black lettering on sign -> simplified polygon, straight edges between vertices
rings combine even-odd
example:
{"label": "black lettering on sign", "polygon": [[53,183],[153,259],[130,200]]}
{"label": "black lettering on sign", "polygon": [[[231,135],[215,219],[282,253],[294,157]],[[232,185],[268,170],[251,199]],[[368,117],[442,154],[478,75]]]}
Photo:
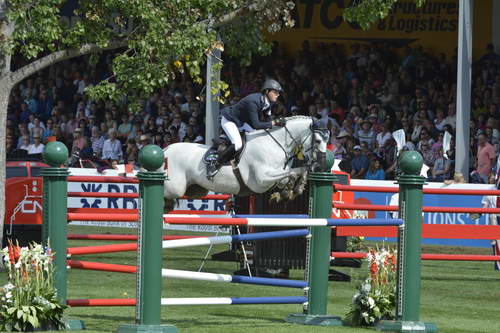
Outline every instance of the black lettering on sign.
{"label": "black lettering on sign", "polygon": [[[123,207],[124,209],[128,209],[128,204],[131,203],[132,207],[130,208],[135,209],[137,209],[137,203],[136,199],[132,198],[124,198],[123,201]],[[124,185],[124,193],[137,193],[137,186],[131,184],[129,185]]]}
{"label": "black lettering on sign", "polygon": [[214,211],[224,211],[225,209],[225,201],[223,200],[214,200]]}
{"label": "black lettering on sign", "polygon": [[[336,3],[338,8],[341,9],[345,8],[344,5],[344,1],[342,0],[324,0],[321,6],[320,13],[320,21],[323,26],[328,29],[333,29],[337,28],[341,24],[343,20],[342,15],[337,15],[332,19],[334,20],[330,20],[328,15],[329,9],[331,5]],[[339,9],[337,12],[340,13]]]}
{"label": "black lettering on sign", "polygon": [[458,20],[454,19],[455,20],[450,20],[449,23],[449,31],[457,31],[458,24]]}
{"label": "black lettering on sign", "polygon": [[86,183],[81,183],[82,190],[85,192],[100,192],[102,188],[102,184],[89,183],[85,184]]}
{"label": "black lettering on sign", "polygon": [[317,4],[321,3],[321,0],[301,0],[301,3],[305,4],[304,21],[302,28],[307,29],[311,28],[312,21],[314,13],[314,6]]}
{"label": "black lettering on sign", "polygon": [[449,2],[447,6],[447,14],[452,15],[456,15],[457,13],[457,4],[453,2]]}
{"label": "black lettering on sign", "polygon": [[[118,205],[118,199],[120,198],[108,198],[108,203],[107,208],[119,208]],[[108,192],[120,193],[120,188],[118,185],[112,184],[108,184]]]}

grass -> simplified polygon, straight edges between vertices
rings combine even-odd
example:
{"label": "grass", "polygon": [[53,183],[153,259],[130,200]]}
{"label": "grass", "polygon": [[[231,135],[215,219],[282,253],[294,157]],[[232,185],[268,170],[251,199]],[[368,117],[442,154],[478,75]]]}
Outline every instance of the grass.
{"label": "grass", "polygon": [[[500,332],[500,272],[494,270],[491,262],[460,262],[424,261],[422,265],[422,279],[421,320],[437,324],[440,332],[458,333],[463,332]],[[162,320],[166,323],[175,325],[181,332],[261,332],[265,330],[276,332],[368,332],[368,329],[345,327],[316,327],[287,324],[283,320],[288,314],[301,312],[301,305],[267,305],[227,306],[178,306],[162,308]],[[294,289],[271,287],[169,279],[163,282],[162,297],[223,297],[246,296],[300,296],[303,292]],[[69,272],[68,289],[68,298],[135,298],[135,276],[128,274],[73,270]],[[66,311],[68,317],[84,320],[88,332],[114,332],[120,324],[133,323],[135,312],[133,307],[102,307],[98,308],[71,308]],[[365,264],[361,269],[343,268],[338,269],[353,276],[353,282],[329,282],[328,313],[342,317],[348,312],[351,299],[355,292],[356,282],[368,273]],[[163,267],[197,271],[207,248],[197,247],[163,251]],[[80,256],[73,259],[131,265],[136,263],[135,252],[120,253]],[[424,252],[447,253],[490,254],[488,249],[429,246],[424,246]],[[209,261],[204,264],[203,271],[230,274],[240,268],[238,263]],[[71,233],[96,233],[88,228],[71,226]],[[83,241],[70,241],[70,246],[82,246],[103,243]],[[303,271],[295,270],[290,272],[293,279],[303,279]],[[212,254],[226,249],[227,245],[214,247]],[[119,232],[115,228],[107,230],[100,228],[99,232]],[[0,272],[0,284],[4,283],[6,275]]]}

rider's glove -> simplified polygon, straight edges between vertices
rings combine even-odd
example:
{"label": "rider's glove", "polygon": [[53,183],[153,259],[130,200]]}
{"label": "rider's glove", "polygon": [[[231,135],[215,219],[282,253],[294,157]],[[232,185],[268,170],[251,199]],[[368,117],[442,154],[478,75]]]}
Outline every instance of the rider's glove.
{"label": "rider's glove", "polygon": [[286,119],[284,118],[278,118],[274,121],[276,127],[277,126],[282,127],[286,126]]}

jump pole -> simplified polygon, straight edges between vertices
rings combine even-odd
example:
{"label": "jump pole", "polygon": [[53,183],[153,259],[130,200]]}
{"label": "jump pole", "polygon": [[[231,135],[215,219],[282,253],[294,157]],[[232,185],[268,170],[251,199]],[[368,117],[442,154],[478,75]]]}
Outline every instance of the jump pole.
{"label": "jump pole", "polygon": [[422,190],[426,179],[419,174],[423,164],[423,157],[416,151],[402,152],[398,162],[402,172],[397,179],[399,186],[399,199],[400,215],[405,224],[399,228],[398,247],[398,259],[396,305],[396,320],[392,321],[383,320],[377,326],[377,330],[395,332],[437,332],[437,326],[431,323],[420,322],[420,297],[421,275],[421,248],[422,218]]}
{"label": "jump pole", "polygon": [[[60,166],[64,164],[68,157],[68,149],[63,143],[55,141],[56,142],[49,142],[45,147],[43,153],[43,158],[50,167],[42,169],[41,174],[43,181],[43,210],[42,243],[45,247],[50,245],[51,250],[54,254],[54,286],[57,291],[57,298],[61,304],[67,304],[67,271],[66,266],[67,244],[67,222],[66,218],[67,210],[67,178],[69,174],[68,169]],[[65,329],[72,330],[80,330],[85,328],[84,323],[80,320],[64,318]]]}
{"label": "jump pole", "polygon": [[138,173],[139,185],[139,211],[140,223],[138,227],[139,238],[137,250],[137,269],[136,318],[135,324],[127,324],[119,326],[118,333],[146,332],[177,332],[177,328],[172,325],[161,325],[161,316],[162,262],[162,242],[164,198],[164,182],[166,178],[164,173],[155,171],[163,165],[163,150],[157,145],[146,145],[139,153],[140,164],[148,171]]}
{"label": "jump pole", "polygon": [[[313,226],[309,228],[311,236],[308,240],[307,248],[306,271],[305,270],[306,279],[309,283],[309,288],[306,293],[307,301],[304,305],[303,313],[295,314],[291,314],[285,319],[287,322],[308,325],[335,326],[341,326],[342,322],[341,318],[336,316],[327,315],[328,293],[328,281],[330,262],[331,230],[329,226]],[[333,154],[328,150],[325,161],[320,172],[313,172],[309,173],[308,178],[310,188],[309,195],[309,214],[311,218],[330,218],[332,214],[332,209],[331,204],[333,188],[332,183],[338,179],[330,171],[334,161]]]}

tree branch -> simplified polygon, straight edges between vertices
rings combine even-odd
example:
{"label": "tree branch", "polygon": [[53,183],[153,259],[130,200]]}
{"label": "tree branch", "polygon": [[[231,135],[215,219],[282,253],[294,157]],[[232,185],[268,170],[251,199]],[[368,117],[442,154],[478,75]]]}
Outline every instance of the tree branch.
{"label": "tree branch", "polygon": [[238,17],[243,16],[248,13],[251,12],[258,10],[259,6],[259,4],[258,3],[254,3],[247,6],[239,8],[217,19],[214,23],[214,27],[218,27],[228,23],[232,21]]}
{"label": "tree branch", "polygon": [[85,44],[80,47],[81,48],[58,51],[54,52],[28,64],[29,65],[24,66],[16,71],[11,73],[12,84],[17,84],[25,78],[53,64],[69,59],[90,53],[114,49],[125,46],[127,42],[121,41],[112,42],[106,47],[100,47],[95,44]]}

